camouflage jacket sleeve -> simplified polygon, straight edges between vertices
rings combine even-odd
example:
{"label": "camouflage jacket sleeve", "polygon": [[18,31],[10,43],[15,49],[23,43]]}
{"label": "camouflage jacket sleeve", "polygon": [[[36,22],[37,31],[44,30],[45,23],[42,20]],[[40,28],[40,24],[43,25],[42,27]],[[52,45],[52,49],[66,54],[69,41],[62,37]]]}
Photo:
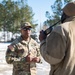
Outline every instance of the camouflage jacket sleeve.
{"label": "camouflage jacket sleeve", "polygon": [[17,54],[18,49],[17,46],[18,40],[16,40],[12,42],[8,47],[6,52],[6,56],[5,59],[6,57],[6,62],[9,64],[13,64],[14,61],[20,61],[22,59],[18,57],[18,52]]}
{"label": "camouflage jacket sleeve", "polygon": [[24,57],[18,57],[17,53],[15,51],[11,51],[8,47],[6,54],[6,62],[9,64],[13,64],[13,62],[16,62],[21,61],[19,62],[23,61],[21,62],[26,62],[26,58]]}
{"label": "camouflage jacket sleeve", "polygon": [[14,61],[18,60],[18,56],[16,50],[15,52],[15,47],[13,45],[9,45],[7,50],[6,53],[6,61],[8,64],[12,64]]}
{"label": "camouflage jacket sleeve", "polygon": [[6,61],[8,64],[12,64],[14,60],[13,61],[14,55],[15,53],[8,48],[6,52]]}
{"label": "camouflage jacket sleeve", "polygon": [[40,48],[39,44],[37,42],[36,44],[37,56],[40,60],[38,63],[39,63],[43,62],[41,60]]}

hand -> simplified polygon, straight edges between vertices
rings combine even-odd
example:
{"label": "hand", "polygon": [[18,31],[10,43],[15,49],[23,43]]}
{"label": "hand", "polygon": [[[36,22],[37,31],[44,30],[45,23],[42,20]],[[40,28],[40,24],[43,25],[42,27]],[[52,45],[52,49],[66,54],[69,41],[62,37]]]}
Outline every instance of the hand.
{"label": "hand", "polygon": [[47,38],[46,37],[46,36],[43,30],[41,32],[40,30],[39,39],[41,41]]}
{"label": "hand", "polygon": [[32,58],[30,54],[26,56],[26,61],[28,62],[32,62],[33,56]]}
{"label": "hand", "polygon": [[37,57],[35,57],[31,60],[34,62],[39,62],[41,60]]}

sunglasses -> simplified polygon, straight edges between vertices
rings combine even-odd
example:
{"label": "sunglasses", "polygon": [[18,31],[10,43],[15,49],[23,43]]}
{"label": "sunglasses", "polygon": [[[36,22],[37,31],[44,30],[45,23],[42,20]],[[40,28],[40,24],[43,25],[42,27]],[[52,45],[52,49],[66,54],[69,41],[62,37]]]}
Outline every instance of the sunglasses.
{"label": "sunglasses", "polygon": [[24,28],[23,30],[25,31],[30,30],[32,29],[30,28]]}

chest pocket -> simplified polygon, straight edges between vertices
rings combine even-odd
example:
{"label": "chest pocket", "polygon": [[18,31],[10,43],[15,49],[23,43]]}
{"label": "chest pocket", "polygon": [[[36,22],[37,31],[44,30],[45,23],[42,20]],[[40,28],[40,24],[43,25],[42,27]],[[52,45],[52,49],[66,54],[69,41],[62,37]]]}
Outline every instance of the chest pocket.
{"label": "chest pocket", "polygon": [[18,44],[17,47],[18,50],[17,51],[19,57],[24,57],[28,55],[28,49],[26,45]]}
{"label": "chest pocket", "polygon": [[30,54],[35,57],[37,56],[37,53],[36,46],[32,45],[29,45]]}

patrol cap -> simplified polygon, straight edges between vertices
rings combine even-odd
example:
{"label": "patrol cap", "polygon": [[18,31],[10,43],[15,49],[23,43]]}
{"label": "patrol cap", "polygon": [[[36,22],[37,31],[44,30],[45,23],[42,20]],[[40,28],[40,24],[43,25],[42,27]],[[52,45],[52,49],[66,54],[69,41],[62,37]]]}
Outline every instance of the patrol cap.
{"label": "patrol cap", "polygon": [[62,9],[64,13],[68,16],[75,16],[75,1],[73,2],[68,3],[63,9]]}
{"label": "patrol cap", "polygon": [[26,27],[31,28],[32,28],[31,24],[28,22],[24,22],[26,23],[21,24],[21,29],[28,28]]}

